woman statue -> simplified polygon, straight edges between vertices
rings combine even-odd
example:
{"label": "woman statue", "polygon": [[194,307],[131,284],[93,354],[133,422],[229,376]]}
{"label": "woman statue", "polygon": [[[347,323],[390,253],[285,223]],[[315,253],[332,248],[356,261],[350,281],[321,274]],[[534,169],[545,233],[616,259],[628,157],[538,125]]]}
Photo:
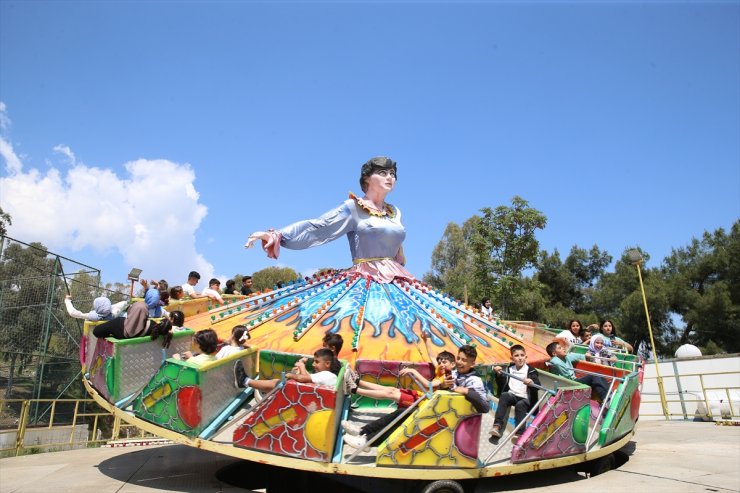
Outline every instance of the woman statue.
{"label": "woman statue", "polygon": [[341,205],[316,219],[296,222],[278,231],[256,232],[250,236],[245,246],[249,248],[258,240],[262,240],[263,248],[270,258],[277,259],[281,246],[291,249],[304,249],[324,244],[345,235],[348,238],[354,266],[348,272],[357,272],[370,277],[377,282],[388,283],[397,277],[409,279],[415,279],[404,267],[405,261],[402,251],[402,243],[405,238],[405,230],[401,222],[401,214],[399,209],[385,202],[385,198],[395,185],[397,177],[397,163],[386,157],[376,157],[364,164],[361,169],[360,184],[365,196],[360,199],[353,194]]}
{"label": "woman statue", "polygon": [[[421,332],[429,335],[438,352],[445,349],[457,353],[456,348],[464,344],[477,345],[480,361],[509,361],[509,346],[519,343],[527,345],[531,363],[547,359],[545,352],[523,340],[522,333],[484,318],[474,310],[418,281],[406,270],[402,246],[405,236],[400,210],[385,201],[397,182],[397,163],[387,157],[375,157],[362,165],[359,182],[364,195],[361,199],[353,194],[339,206],[316,219],[300,221],[278,230],[258,231],[251,234],[244,246],[248,248],[259,242],[269,258],[278,259],[280,248],[303,249],[321,245],[343,236],[347,237],[353,260],[351,268],[322,277],[296,283],[270,292],[271,298],[238,319],[249,326],[255,347],[309,353],[321,346],[321,338],[328,332],[339,333],[345,342],[339,357],[361,357],[369,359],[391,359],[409,361],[428,361],[429,357],[420,338]],[[285,327],[292,328],[292,338],[285,337]],[[262,299],[256,294],[251,299]]]}

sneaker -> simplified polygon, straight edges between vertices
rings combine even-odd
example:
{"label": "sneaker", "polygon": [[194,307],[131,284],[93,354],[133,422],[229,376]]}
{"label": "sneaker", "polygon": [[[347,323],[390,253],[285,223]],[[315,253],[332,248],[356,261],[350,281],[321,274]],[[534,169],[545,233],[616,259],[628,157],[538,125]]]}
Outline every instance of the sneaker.
{"label": "sneaker", "polygon": [[360,436],[361,426],[355,423],[345,420],[341,421],[341,425],[345,432],[347,434],[355,436]]}
{"label": "sneaker", "polygon": [[498,425],[494,425],[490,433],[491,436],[497,438],[501,438],[502,435],[500,430],[500,426]]}
{"label": "sneaker", "polygon": [[356,436],[350,435],[345,434],[343,437],[343,441],[348,445],[356,449],[359,449],[363,447],[367,444],[367,439],[365,435]]}
{"label": "sneaker", "polygon": [[512,444],[516,445],[521,437],[523,435],[521,434],[516,434],[512,436],[511,440]]}
{"label": "sneaker", "polygon": [[349,395],[354,392],[357,387],[357,381],[359,378],[355,372],[350,369],[349,366],[345,369],[344,378],[344,389],[345,395]]}
{"label": "sneaker", "polygon": [[245,371],[241,359],[235,363],[233,370],[234,374],[234,384],[236,388],[246,388],[245,381],[247,376]]}

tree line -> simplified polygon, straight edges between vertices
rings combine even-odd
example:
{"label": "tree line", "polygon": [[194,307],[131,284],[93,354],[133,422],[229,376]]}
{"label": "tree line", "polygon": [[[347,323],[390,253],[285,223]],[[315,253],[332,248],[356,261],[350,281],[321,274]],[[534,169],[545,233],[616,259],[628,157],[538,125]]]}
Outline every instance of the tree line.
{"label": "tree line", "polygon": [[[565,327],[570,319],[579,319],[584,325],[610,319],[617,325],[621,337],[632,342],[649,341],[645,314],[636,267],[628,255],[629,250],[636,249],[646,261],[650,255],[638,246],[626,248],[608,271],[615,258],[596,244],[589,248],[573,245],[565,258],[557,249],[550,252],[540,249],[536,233],[546,228],[546,216],[516,195],[509,205],[483,209],[460,225],[453,222],[448,224],[432,255],[432,269],[424,277],[425,282],[462,300],[466,293],[469,300],[478,304],[482,298],[490,298],[495,309],[505,319],[541,321],[553,327]],[[740,351],[740,220],[734,223],[729,232],[721,228],[690,240],[686,246],[674,248],[658,267],[641,268],[658,354],[672,355],[677,347],[688,342],[700,346],[705,354]]]}
{"label": "tree line", "polygon": [[[565,257],[556,249],[551,252],[540,250],[536,234],[547,226],[547,216],[516,195],[509,205],[482,209],[461,224],[450,222],[432,253],[432,269],[422,278],[432,286],[457,298],[477,304],[484,298],[490,298],[496,311],[505,319],[539,321],[554,327],[565,327],[569,320],[577,318],[585,325],[607,319],[613,320],[621,337],[637,345],[647,338],[647,326],[637,272],[625,248],[618,259],[596,245],[586,248],[574,244]],[[728,232],[721,228],[690,240],[686,246],[674,248],[658,267],[641,267],[658,354],[671,355],[680,344],[689,342],[700,346],[705,354],[740,351],[740,223],[738,219]],[[10,359],[10,367],[24,366],[33,352],[16,346],[34,332],[25,321],[30,305],[24,311],[4,309],[3,316],[14,321],[2,331],[4,359]],[[18,252],[6,251],[0,269],[2,279],[33,277],[33,273],[49,268],[44,245],[33,244],[35,253],[16,246]],[[262,291],[301,277],[299,273],[289,267],[270,267],[253,273],[254,289]],[[74,300],[91,299],[99,292],[98,279],[86,279],[83,273],[69,287]],[[113,302],[124,298],[128,292],[127,284],[105,284],[104,290]],[[2,291],[5,304],[22,293],[6,285]],[[0,229],[4,234],[12,219],[0,209]],[[54,298],[58,307],[64,294],[60,291]],[[635,246],[646,261],[650,254]],[[17,352],[26,355],[18,359],[12,355]],[[241,286],[240,274],[233,277]],[[39,296],[45,295],[40,284]]]}

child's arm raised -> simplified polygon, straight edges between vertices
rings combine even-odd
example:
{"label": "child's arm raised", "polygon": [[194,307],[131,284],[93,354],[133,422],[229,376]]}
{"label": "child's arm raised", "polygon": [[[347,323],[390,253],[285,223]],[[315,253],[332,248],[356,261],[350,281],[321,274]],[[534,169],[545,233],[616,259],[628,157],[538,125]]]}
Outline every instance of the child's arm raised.
{"label": "child's arm raised", "polygon": [[[402,368],[399,373],[400,376],[411,375],[423,386],[423,390],[429,389],[430,381],[423,377],[416,369],[410,368]],[[435,386],[434,383],[436,382],[432,382],[432,385]]]}
{"label": "child's arm raised", "polygon": [[436,370],[436,358],[433,352],[430,336],[426,331],[422,330],[421,333],[421,338],[425,343],[426,350],[430,361]]}

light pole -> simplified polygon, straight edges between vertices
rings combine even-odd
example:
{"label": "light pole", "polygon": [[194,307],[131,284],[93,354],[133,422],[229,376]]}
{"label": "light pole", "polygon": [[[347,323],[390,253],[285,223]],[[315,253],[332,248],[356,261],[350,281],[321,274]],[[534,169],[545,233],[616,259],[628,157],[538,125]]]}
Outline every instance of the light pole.
{"label": "light pole", "polygon": [[656,372],[658,388],[660,396],[663,413],[667,421],[669,418],[669,413],[662,378],[660,373],[659,366],[649,313],[644,286],[641,274],[641,270],[640,266],[644,259],[640,251],[636,249],[632,249],[627,252],[632,264],[636,266],[641,289],[644,306],[652,349]]}

